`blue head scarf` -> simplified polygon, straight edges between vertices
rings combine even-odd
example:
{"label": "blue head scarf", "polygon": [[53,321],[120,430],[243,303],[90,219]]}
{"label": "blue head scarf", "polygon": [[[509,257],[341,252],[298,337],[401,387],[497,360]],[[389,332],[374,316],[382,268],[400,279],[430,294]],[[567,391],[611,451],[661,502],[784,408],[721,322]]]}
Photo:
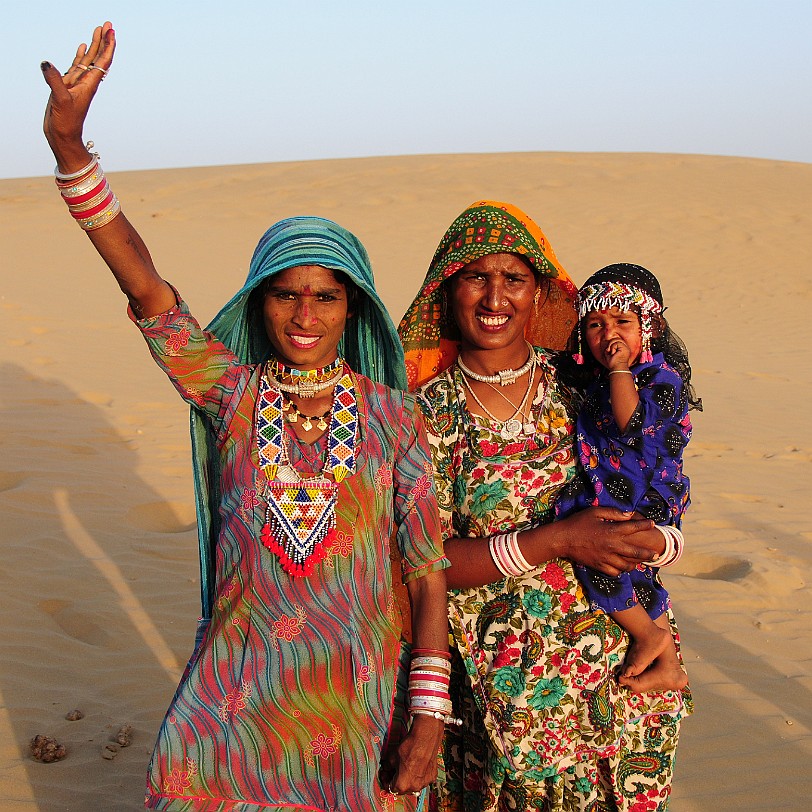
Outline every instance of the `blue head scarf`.
{"label": "blue head scarf", "polygon": [[[337,350],[353,370],[375,381],[400,389],[407,388],[402,347],[391,319],[376,291],[369,258],[362,244],[353,234],[331,221],[315,217],[296,217],[277,222],[262,236],[254,252],[245,284],[215,317],[207,328],[245,364],[260,364],[272,354],[272,348],[261,323],[252,323],[248,307],[250,295],[264,280],[289,268],[304,265],[317,265],[343,273],[358,289],[359,295]],[[192,407],[191,418],[192,452],[200,552],[202,607],[203,619],[210,619],[214,590],[214,553],[219,532],[220,472],[219,457],[211,424],[201,412]]]}

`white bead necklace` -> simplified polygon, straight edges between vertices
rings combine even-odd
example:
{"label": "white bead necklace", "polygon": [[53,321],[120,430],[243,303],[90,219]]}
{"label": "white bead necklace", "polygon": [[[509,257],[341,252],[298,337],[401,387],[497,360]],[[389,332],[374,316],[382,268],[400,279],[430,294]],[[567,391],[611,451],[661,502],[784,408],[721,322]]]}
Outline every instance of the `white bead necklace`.
{"label": "white bead necklace", "polygon": [[483,375],[470,370],[460,357],[457,358],[457,363],[465,375],[476,381],[489,384],[498,384],[503,387],[514,383],[533,368],[535,364],[535,354],[531,346],[527,344],[529,351],[529,355],[527,360],[519,369],[507,369],[499,371],[495,374],[491,375]]}

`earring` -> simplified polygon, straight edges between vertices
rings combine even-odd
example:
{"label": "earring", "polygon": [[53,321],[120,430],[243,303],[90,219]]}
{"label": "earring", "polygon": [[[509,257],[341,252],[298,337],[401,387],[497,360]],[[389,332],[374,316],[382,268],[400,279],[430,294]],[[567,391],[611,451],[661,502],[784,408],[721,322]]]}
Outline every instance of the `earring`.
{"label": "earring", "polygon": [[537,286],[533,298],[534,306],[537,306],[540,300],[540,288],[538,287]]}
{"label": "earring", "polygon": [[642,350],[640,358],[640,362],[651,362],[653,358],[650,347],[651,337],[651,318],[649,313],[643,313],[641,316],[641,340]]}
{"label": "earring", "polygon": [[584,365],[584,358],[582,352],[582,340],[580,320],[579,320],[577,328],[577,351],[572,356],[574,361],[579,365]]}

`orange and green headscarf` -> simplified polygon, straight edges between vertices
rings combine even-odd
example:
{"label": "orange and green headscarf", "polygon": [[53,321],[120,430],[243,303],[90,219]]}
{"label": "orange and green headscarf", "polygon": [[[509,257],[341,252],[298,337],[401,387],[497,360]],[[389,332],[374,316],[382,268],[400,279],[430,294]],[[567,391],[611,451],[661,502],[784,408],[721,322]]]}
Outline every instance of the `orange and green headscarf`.
{"label": "orange and green headscarf", "polygon": [[450,366],[456,359],[460,346],[458,330],[446,305],[446,287],[443,283],[469,263],[485,255],[500,253],[518,254],[527,260],[540,278],[549,280],[548,291],[539,297],[525,330],[525,336],[532,345],[562,350],[577,320],[576,306],[577,288],[557,260],[555,253],[537,224],[521,210],[509,204],[495,201],[480,201],[471,205],[452,223],[439,244],[420,291],[401,321],[398,330],[404,349],[409,390],[418,387]]}

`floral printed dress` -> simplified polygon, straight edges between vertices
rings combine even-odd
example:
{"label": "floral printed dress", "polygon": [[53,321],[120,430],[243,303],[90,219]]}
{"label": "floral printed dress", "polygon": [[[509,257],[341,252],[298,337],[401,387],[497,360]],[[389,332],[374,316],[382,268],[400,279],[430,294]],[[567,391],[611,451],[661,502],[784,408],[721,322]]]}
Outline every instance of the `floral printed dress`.
{"label": "floral printed dress", "polygon": [[[639,695],[619,686],[613,672],[622,661],[627,643],[624,631],[605,614],[591,611],[569,561],[555,559],[520,577],[509,577],[476,589],[453,590],[449,595],[450,629],[458,656],[452,687],[455,709],[465,720],[460,731],[448,729],[443,752],[443,770],[431,800],[433,809],[478,812],[498,810],[627,810],[635,812],[665,808],[670,787],[673,756],[680,718],[691,709],[688,692]],[[537,434],[513,442],[502,439],[499,425],[468,413],[462,376],[456,364],[419,390],[433,456],[444,537],[480,537],[551,520],[556,492],[574,476],[573,427],[568,394],[557,382],[548,351],[535,350],[542,377],[532,405]]]}
{"label": "floral printed dress", "polygon": [[[154,357],[184,398],[204,411],[213,423],[220,452],[222,487],[214,611],[191,658],[159,732],[148,774],[146,806],[162,810],[329,812],[349,810],[412,810],[417,800],[410,795],[398,798],[381,789],[377,773],[392,719],[402,623],[390,561],[390,540],[395,538],[406,581],[444,567],[428,448],[413,398],[352,373],[359,425],[355,472],[339,483],[335,537],[311,576],[292,577],[284,571],[277,556],[260,541],[270,486],[259,466],[255,425],[261,367],[242,366],[228,349],[201,330],[182,302],[174,310],[138,323]],[[320,470],[327,435],[314,445],[290,442],[290,462],[302,474]]]}

